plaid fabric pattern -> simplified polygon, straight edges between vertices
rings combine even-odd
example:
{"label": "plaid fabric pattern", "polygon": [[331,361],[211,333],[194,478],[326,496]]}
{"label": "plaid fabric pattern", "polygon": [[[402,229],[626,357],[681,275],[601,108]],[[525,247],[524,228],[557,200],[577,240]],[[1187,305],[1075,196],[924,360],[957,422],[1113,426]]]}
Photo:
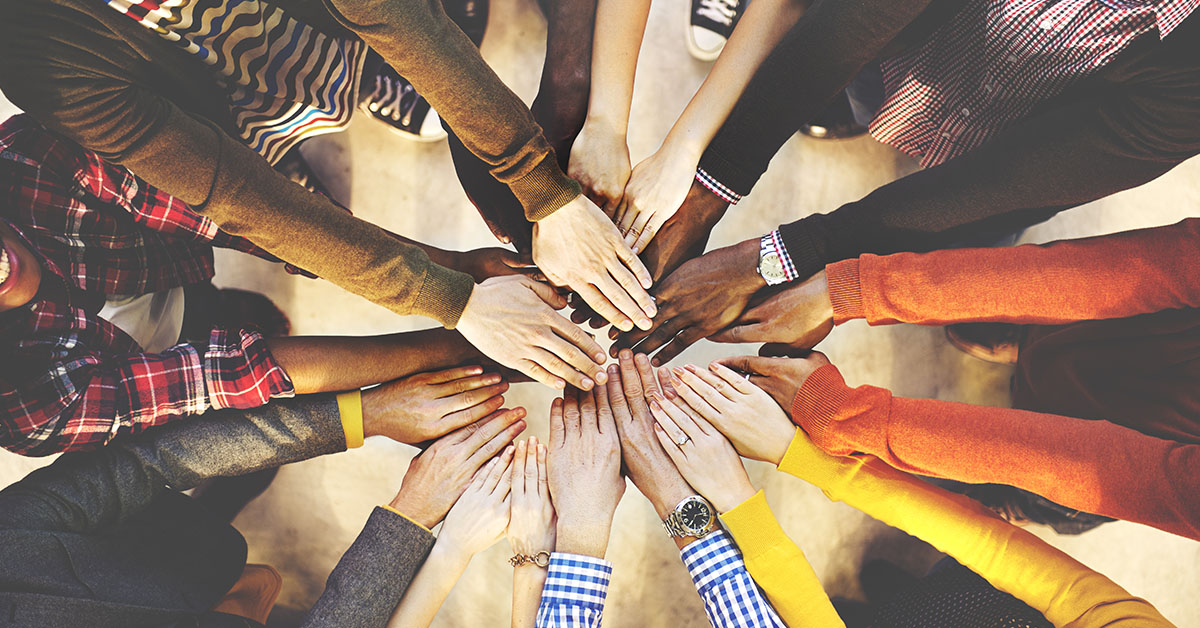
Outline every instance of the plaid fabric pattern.
{"label": "plaid fabric pattern", "polygon": [[145,354],[131,337],[96,314],[107,296],[135,296],[205,281],[213,277],[213,246],[230,248],[278,261],[245,240],[227,235],[179,201],[72,143],[59,140],[27,116],[15,116],[0,126],[0,215],[39,258],[43,269],[43,289],[30,304],[0,315],[0,399],[0,446],[23,455],[42,455],[101,446],[121,433],[137,432],[179,416],[199,414],[209,409],[257,407],[273,397],[295,394],[289,377],[275,362],[257,331],[214,329],[207,344],[179,345],[159,354]]}
{"label": "plaid fabric pattern", "polygon": [[786,628],[786,624],[782,621],[748,573],[740,551],[729,536],[722,530],[718,530],[686,546],[681,552],[681,556],[705,605],[705,610],[711,624],[717,628]]}
{"label": "plaid fabric pattern", "polygon": [[869,127],[873,137],[919,159],[924,167],[937,165],[972,150],[1031,113],[1037,105],[1057,95],[1104,66],[1139,36],[1155,31],[1164,38],[1200,4],[1200,0],[969,0],[961,11],[920,46],[882,62],[886,100]]}
{"label": "plaid fabric pattern", "polygon": [[741,200],[742,196],[718,181],[702,168],[698,168],[694,178],[712,193],[722,199],[731,204],[736,204]]}
{"label": "plaid fabric pattern", "polygon": [[588,556],[556,552],[552,554],[535,624],[539,628],[597,628],[601,625],[603,610],[612,571],[612,564],[605,560]]}
{"label": "plaid fabric pattern", "polygon": [[778,229],[777,229],[764,236],[769,246],[774,249],[781,259],[787,283],[800,279],[799,274],[782,238]]}

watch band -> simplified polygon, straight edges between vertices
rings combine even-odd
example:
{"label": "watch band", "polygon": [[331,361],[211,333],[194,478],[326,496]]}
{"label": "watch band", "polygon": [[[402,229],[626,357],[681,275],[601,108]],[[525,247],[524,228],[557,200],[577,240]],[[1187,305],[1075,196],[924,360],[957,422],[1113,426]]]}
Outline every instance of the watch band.
{"label": "watch band", "polygon": [[[666,518],[662,521],[664,528],[669,536],[673,538],[681,538],[688,537],[703,538],[716,529],[716,520],[715,516],[711,516],[713,510],[711,505],[702,496],[694,495],[686,498],[677,505],[675,510],[668,514]],[[703,500],[708,506],[710,514],[710,520],[707,527],[698,533],[694,533],[686,529],[681,520],[681,515],[678,508],[691,499],[696,499]]]}

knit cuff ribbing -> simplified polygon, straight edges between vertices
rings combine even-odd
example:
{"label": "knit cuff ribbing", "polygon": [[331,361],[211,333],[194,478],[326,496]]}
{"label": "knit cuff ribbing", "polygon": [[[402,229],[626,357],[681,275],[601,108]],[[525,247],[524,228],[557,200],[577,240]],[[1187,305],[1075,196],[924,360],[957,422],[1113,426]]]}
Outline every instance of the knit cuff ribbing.
{"label": "knit cuff ribbing", "polygon": [[579,183],[567,176],[560,168],[553,152],[549,152],[543,160],[527,174],[519,179],[509,183],[510,189],[525,209],[525,213],[528,220],[536,222],[552,214],[560,208],[582,194]]}
{"label": "knit cuff ribbing", "polygon": [[830,425],[846,401],[850,391],[837,368],[831,363],[820,368],[810,375],[797,392],[792,403],[792,421],[803,429],[815,443],[825,442],[825,432],[829,430]]}
{"label": "knit cuff ribbing", "polygon": [[865,317],[865,311],[862,295],[859,271],[859,262],[857,258],[826,265],[826,276],[829,296],[832,304],[834,323],[841,324],[849,320]]}
{"label": "knit cuff ribbing", "polygon": [[446,329],[453,329],[464,311],[474,287],[474,280],[470,275],[430,263],[426,270],[425,278],[413,304],[412,313],[429,317],[439,321]]}
{"label": "knit cuff ribbing", "polygon": [[747,560],[752,560],[769,552],[778,547],[790,545],[791,541],[781,527],[770,509],[762,489],[753,496],[726,513],[720,515],[721,520],[729,531]]}

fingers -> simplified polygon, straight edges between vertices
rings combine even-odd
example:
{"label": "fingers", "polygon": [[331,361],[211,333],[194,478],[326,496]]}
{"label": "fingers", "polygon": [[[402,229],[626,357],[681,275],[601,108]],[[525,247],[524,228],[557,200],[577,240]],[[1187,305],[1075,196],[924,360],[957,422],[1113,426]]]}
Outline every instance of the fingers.
{"label": "fingers", "polygon": [[626,192],[622,198],[611,217],[613,222],[621,234],[625,234],[625,229],[621,226],[626,219],[626,215],[634,211],[630,206],[630,197]]}
{"label": "fingers", "polygon": [[634,321],[638,328],[644,330],[650,329],[652,325],[651,317],[656,313],[654,301],[629,270],[622,266],[608,269],[608,276],[600,276],[594,284],[621,312]]}
{"label": "fingers", "polygon": [[[531,353],[531,359],[553,375],[556,383],[553,387],[560,389],[565,388],[558,382],[564,382],[576,388],[587,390],[594,386],[594,381],[558,356],[554,351],[541,347],[533,347]],[[565,349],[566,343],[559,344],[551,340],[548,344],[554,345],[559,349]]]}
{"label": "fingers", "polygon": [[[505,503],[505,507],[503,510],[506,516],[509,512],[508,503],[511,496],[511,490],[513,485],[512,476],[512,472],[515,465],[513,455],[509,453],[507,462],[501,470],[497,474],[497,481],[491,492],[493,496],[503,499]],[[514,447],[510,446],[507,450],[511,451]]]}
{"label": "fingers", "polygon": [[576,436],[580,433],[581,429],[580,425],[581,421],[578,394],[577,390],[567,389],[563,395],[563,421],[566,436]]}
{"label": "fingers", "polygon": [[563,389],[566,384],[565,380],[549,372],[546,368],[530,359],[526,359],[521,361],[517,367],[521,372],[537,382],[555,389]]}
{"label": "fingers", "polygon": [[674,337],[671,342],[662,348],[655,356],[655,361],[661,364],[666,364],[672,360],[696,342],[704,338],[704,333],[695,327],[687,327]]}
{"label": "fingers", "polygon": [[[676,422],[676,417],[668,413],[665,408],[673,404],[669,402],[661,404],[655,399],[651,399],[650,404],[651,413],[654,418],[657,425],[665,432],[667,436],[676,447],[680,447],[690,438],[686,433]],[[676,416],[683,418],[681,413],[676,413]]]}
{"label": "fingers", "polygon": [[[629,247],[616,247],[617,255],[628,270],[632,272],[638,283],[645,290],[649,290],[653,285],[653,281],[652,276],[639,257]],[[654,313],[653,310],[645,310],[647,315],[653,317]]]}
{"label": "fingers", "polygon": [[594,390],[592,395],[595,399],[596,413],[596,427],[600,434],[605,434],[616,435],[614,415],[609,402],[609,398],[606,390]]}
{"label": "fingers", "polygon": [[567,306],[567,299],[553,287],[545,283],[529,280],[523,283],[529,288],[540,298],[556,311]]}
{"label": "fingers", "polygon": [[635,253],[639,253],[645,250],[667,219],[655,215],[648,220],[644,226],[640,229],[635,225],[635,229],[640,231],[636,241],[632,244],[631,248]]}
{"label": "fingers", "polygon": [[633,362],[636,368],[638,377],[641,383],[641,390],[643,394],[658,390],[653,368],[648,357],[644,354],[639,353],[634,356]]}
{"label": "fingers", "polygon": [[512,445],[508,445],[499,456],[493,459],[488,465],[488,471],[484,479],[483,488],[488,492],[495,492],[496,487],[499,485],[503,476],[507,475],[511,477],[511,465],[515,452],[515,447]]}
{"label": "fingers", "polygon": [[722,379],[713,374],[688,364],[683,370],[683,380],[715,408],[727,407],[730,401],[740,401],[739,393],[731,386]]}
{"label": "fingers", "polygon": [[551,444],[556,447],[561,447],[565,441],[564,400],[561,398],[557,398],[552,401],[549,420],[549,428]]}
{"label": "fingers", "polygon": [[548,450],[545,445],[538,443],[537,452],[537,461],[538,477],[537,488],[539,497],[543,499],[548,499],[550,495],[548,487],[548,471],[547,460]]}
{"label": "fingers", "polygon": [[531,440],[517,442],[514,457],[515,464],[510,468],[511,492],[514,502],[520,502],[524,499],[526,488],[527,461],[529,457],[529,453]]}
{"label": "fingers", "polygon": [[748,378],[740,375],[717,361],[710,362],[709,368],[714,374],[730,385],[733,389],[742,394],[750,394],[754,392],[754,385],[750,383]]}
{"label": "fingers", "polygon": [[681,468],[686,462],[686,457],[680,446],[675,442],[667,431],[657,421],[654,425],[654,431],[656,436],[669,457],[677,468]]}
{"label": "fingers", "polygon": [[514,464],[514,491],[519,479],[523,494],[538,495],[538,481],[539,475],[537,453],[540,444],[535,437],[530,437],[523,445],[522,457],[519,461],[521,465],[518,469]]}
{"label": "fingers", "polygon": [[639,407],[645,403],[644,394],[643,379],[637,368],[632,352],[627,349],[619,352],[618,357],[618,366],[620,371],[621,389],[620,399],[629,407]]}
{"label": "fingers", "polygon": [[685,381],[684,377],[688,374],[682,369],[674,369],[672,381],[677,395],[691,409],[701,416],[712,418],[720,414],[717,408],[696,390],[698,388],[703,389],[708,387],[696,378],[692,377]]}
{"label": "fingers", "polygon": [[597,410],[598,408],[595,391],[587,391],[579,393],[579,408],[581,420],[580,425],[582,431],[587,432],[594,432],[598,430],[597,421]]}
{"label": "fingers", "polygon": [[611,411],[618,426],[624,421],[630,420],[631,414],[626,398],[626,393],[623,388],[623,378],[617,365],[609,365],[609,378],[603,394],[607,398]]}
{"label": "fingers", "polygon": [[[490,399],[497,397],[505,393],[509,387],[508,383],[501,381],[500,375],[494,375],[490,377],[472,378],[482,381],[495,381],[499,383],[480,388],[476,388],[441,398],[439,404],[442,414],[448,414],[479,405]],[[448,384],[442,386],[452,386],[455,384]],[[470,384],[476,386],[478,382]]]}
{"label": "fingers", "polygon": [[446,415],[438,422],[439,426],[444,428],[448,431],[472,424],[502,407],[505,400],[503,396],[495,396],[473,406]]}
{"label": "fingers", "polygon": [[774,373],[773,365],[770,358],[766,358],[757,356],[737,356],[733,357],[720,358],[714,362],[738,372],[755,374],[769,376]]}
{"label": "fingers", "polygon": [[494,469],[499,466],[499,458],[493,458],[485,463],[481,468],[476,471],[468,485],[465,492],[477,491],[480,492],[490,492],[490,488],[484,489],[487,484],[487,479]]}
{"label": "fingers", "polygon": [[590,356],[591,364],[585,359],[577,358],[579,370],[587,374],[589,367],[593,372],[597,372],[597,378],[602,381],[603,371],[598,369],[606,362],[606,357],[602,348],[590,334],[574,325],[568,324],[567,320],[557,316],[550,326],[558,337],[571,344],[581,351],[586,356]]}
{"label": "fingers", "polygon": [[709,340],[721,343],[741,343],[764,342],[769,339],[765,323],[755,322],[754,323],[736,324],[709,336]]}
{"label": "fingers", "polygon": [[428,384],[440,384],[479,375],[483,373],[483,367],[475,365],[467,365],[444,370],[430,372],[425,374]]}
{"label": "fingers", "polygon": [[474,452],[467,458],[468,462],[476,467],[480,466],[488,459],[493,457],[514,440],[517,435],[525,429],[525,422],[521,419],[525,414],[524,409],[518,408],[506,411],[481,426],[467,442],[467,446],[475,446]]}
{"label": "fingers", "polygon": [[606,319],[621,331],[631,331],[634,326],[633,321],[622,313],[611,301],[595,287],[591,285],[576,286],[576,291],[595,312]]}

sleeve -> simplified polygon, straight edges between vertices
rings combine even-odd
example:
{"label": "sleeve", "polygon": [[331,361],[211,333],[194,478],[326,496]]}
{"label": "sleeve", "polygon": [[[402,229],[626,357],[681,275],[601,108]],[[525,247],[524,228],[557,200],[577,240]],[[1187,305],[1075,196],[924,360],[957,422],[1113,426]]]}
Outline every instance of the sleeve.
{"label": "sleeve", "polygon": [[208,344],[181,344],[157,354],[140,353],[112,355],[86,351],[57,342],[50,365],[15,381],[10,380],[1,386],[7,417],[3,447],[24,455],[45,455],[100,446],[123,434],[135,434],[179,418],[227,408],[247,409],[262,406],[272,399],[294,396],[294,386],[284,370],[276,363],[261,335],[257,331],[214,328]]}
{"label": "sleeve", "polygon": [[554,552],[551,557],[535,624],[539,628],[600,628],[603,612],[612,571],[612,564],[605,560],[588,556]]}
{"label": "sleeve", "polygon": [[1173,626],[1149,602],[1129,594],[1123,588],[1024,530],[995,517],[982,506],[964,497],[953,494],[890,467],[874,457],[834,457],[819,450],[799,429],[778,469],[820,487],[831,500],[841,501],[882,522],[924,540],[990,582],[994,587],[1009,593],[1042,613],[1055,626],[1073,628],[1096,627],[1168,627]]}
{"label": "sleeve", "polygon": [[787,626],[798,628],[805,626],[822,627],[843,627],[844,623],[838,615],[811,566],[802,552],[785,533],[768,506],[763,492],[759,491],[756,495],[721,516],[722,520],[744,555],[746,568],[767,597]]}
{"label": "sleeve", "polygon": [[984,321],[1030,324],[1061,324],[1075,321],[1121,318],[1170,309],[1200,307],[1200,275],[1193,261],[1200,258],[1200,219],[1188,219],[1173,225],[1048,244],[984,249],[952,249],[919,254],[901,253],[885,256],[868,255],[828,265],[826,270],[835,323],[863,317],[872,325],[900,323],[931,325]]}
{"label": "sleeve", "polygon": [[1151,437],[1116,424],[1026,411],[930,400],[895,398],[887,390],[869,386],[849,389],[835,366],[826,365],[809,377],[795,396],[791,416],[823,451],[834,455],[869,454],[902,471],[975,483],[1001,483],[1025,489],[1072,508],[1147,525],[1200,541],[1200,480],[1193,471],[1200,466],[1200,446]]}
{"label": "sleeve", "polygon": [[[751,577],[739,549],[724,531],[718,530],[694,542],[681,549],[681,556],[705,605],[705,611],[711,624],[716,628],[787,628],[785,624]],[[812,625],[835,626],[840,624],[813,624]]]}
{"label": "sleeve", "polygon": [[497,180],[507,184],[524,207],[528,219],[537,222],[581,194],[579,184],[564,174],[541,130],[522,101],[504,85],[482,58],[478,49],[448,17],[438,0],[325,0],[343,24],[358,35],[413,85],[455,132],[460,141],[474,154],[490,166],[490,171]]}
{"label": "sleeve", "polygon": [[331,573],[324,591],[302,624],[302,628],[322,628],[326,627],[365,628],[385,625],[420,569],[436,539],[430,531],[393,511],[379,507],[374,510],[362,531]]}
{"label": "sleeve", "polygon": [[264,159],[209,122],[193,116],[169,100],[139,84],[118,78],[147,61],[130,50],[124,59],[113,49],[95,57],[96,70],[80,69],[80,51],[72,40],[99,41],[100,35],[68,21],[45,24],[39,8],[20,9],[37,15],[10,16],[10,22],[40,23],[56,33],[56,38],[31,38],[29,32],[0,26],[0,50],[6,61],[0,65],[0,80],[9,99],[54,131],[72,139],[107,161],[122,165],[153,186],[188,204],[198,213],[211,219],[226,233],[246,239],[284,261],[307,270],[399,314],[425,315],[453,328],[475,285],[471,276],[433,264],[421,248],[398,241],[377,226],[351,216],[322,195],[311,193],[272,169]]}

